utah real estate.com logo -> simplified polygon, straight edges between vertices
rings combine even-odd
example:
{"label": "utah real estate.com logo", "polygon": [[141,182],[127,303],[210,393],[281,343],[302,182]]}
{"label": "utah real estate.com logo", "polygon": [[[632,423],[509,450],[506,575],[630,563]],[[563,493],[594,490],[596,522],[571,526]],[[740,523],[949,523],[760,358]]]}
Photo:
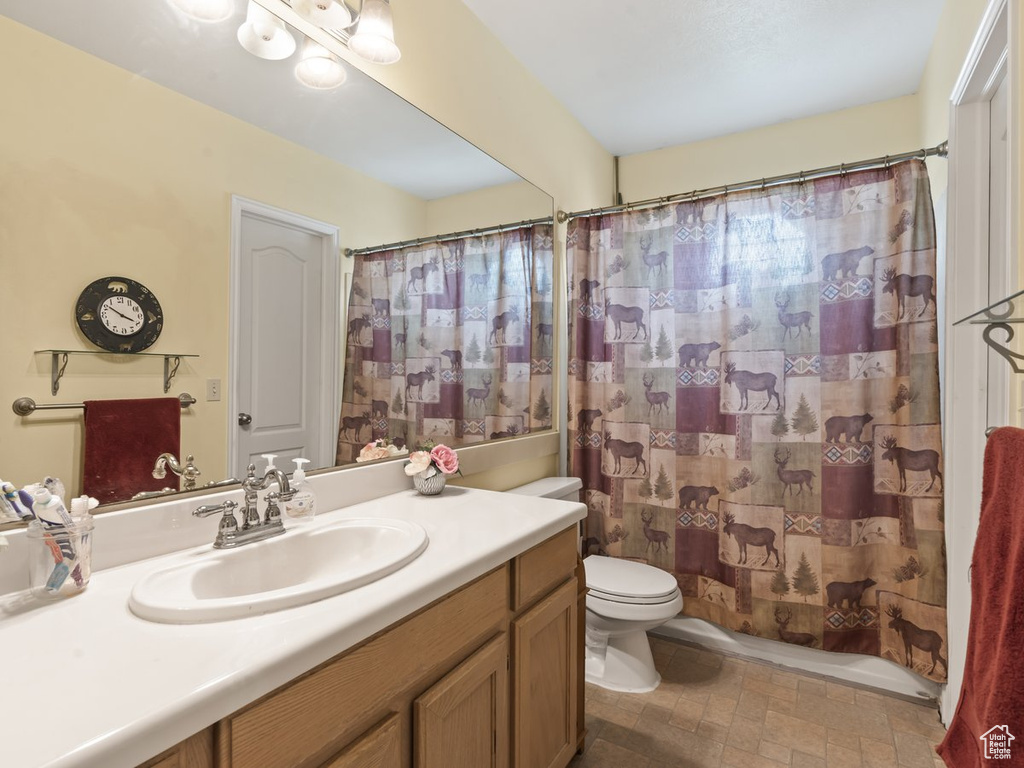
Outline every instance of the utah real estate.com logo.
{"label": "utah real estate.com logo", "polygon": [[1007,760],[1011,758],[1011,747],[1010,742],[1016,738],[1009,731],[1008,726],[1004,725],[999,725],[992,728],[980,737],[984,744],[984,758],[992,760]]}

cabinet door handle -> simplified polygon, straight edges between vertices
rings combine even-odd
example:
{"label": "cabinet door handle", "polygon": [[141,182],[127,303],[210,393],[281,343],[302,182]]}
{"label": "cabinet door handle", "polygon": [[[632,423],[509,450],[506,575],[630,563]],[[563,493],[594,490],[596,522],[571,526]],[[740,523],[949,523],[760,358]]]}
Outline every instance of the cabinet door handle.
{"label": "cabinet door handle", "polygon": [[252,418],[250,414],[244,413],[238,413],[238,422],[239,426],[247,426],[252,423]]}

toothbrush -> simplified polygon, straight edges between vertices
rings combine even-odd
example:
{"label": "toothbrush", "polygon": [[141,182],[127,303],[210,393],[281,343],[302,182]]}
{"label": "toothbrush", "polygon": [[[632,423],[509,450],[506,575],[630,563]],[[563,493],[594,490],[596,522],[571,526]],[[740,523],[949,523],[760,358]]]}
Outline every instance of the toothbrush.
{"label": "toothbrush", "polygon": [[25,507],[23,500],[13,484],[9,482],[2,482],[0,485],[0,492],[2,492],[5,500],[14,510],[21,519],[30,519],[34,517],[33,513]]}

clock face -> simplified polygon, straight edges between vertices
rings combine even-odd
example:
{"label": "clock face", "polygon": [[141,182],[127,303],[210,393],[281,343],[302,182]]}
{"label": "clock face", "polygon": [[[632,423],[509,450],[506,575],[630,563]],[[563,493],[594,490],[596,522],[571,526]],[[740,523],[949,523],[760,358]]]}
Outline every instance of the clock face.
{"label": "clock face", "polygon": [[78,299],[75,312],[78,325],[88,340],[109,352],[128,353],[140,352],[153,344],[162,331],[163,319],[161,307],[155,296],[144,285],[125,277],[112,276],[99,279],[87,286]]}
{"label": "clock face", "polygon": [[99,317],[104,327],[113,333],[123,336],[129,336],[138,332],[144,327],[145,317],[140,305],[134,300],[126,296],[118,295],[106,299],[100,304]]}

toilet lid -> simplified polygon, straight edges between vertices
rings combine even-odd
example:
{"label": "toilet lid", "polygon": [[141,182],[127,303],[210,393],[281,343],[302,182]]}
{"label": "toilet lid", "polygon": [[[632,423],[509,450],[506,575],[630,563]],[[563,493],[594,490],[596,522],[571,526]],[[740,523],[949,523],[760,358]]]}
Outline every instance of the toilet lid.
{"label": "toilet lid", "polygon": [[624,602],[639,599],[645,602],[657,602],[662,599],[667,601],[675,595],[678,586],[675,578],[668,573],[649,565],[615,558],[593,555],[584,560],[587,585],[593,596],[619,602]]}

